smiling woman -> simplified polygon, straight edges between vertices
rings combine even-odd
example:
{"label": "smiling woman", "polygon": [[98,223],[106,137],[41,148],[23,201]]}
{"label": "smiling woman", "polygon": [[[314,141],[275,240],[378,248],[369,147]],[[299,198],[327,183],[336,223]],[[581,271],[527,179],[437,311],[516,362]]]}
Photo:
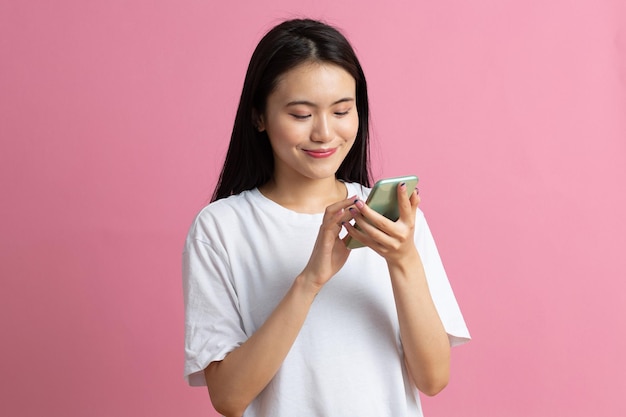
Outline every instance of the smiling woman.
{"label": "smiling woman", "polygon": [[[315,20],[292,20],[278,25],[262,39],[253,55],[247,73],[226,159],[213,200],[196,218],[188,234],[183,258],[186,314],[186,375],[191,385],[207,385],[214,408],[225,416],[369,416],[418,417],[422,415],[418,391],[434,396],[449,382],[450,347],[470,339],[426,222],[419,208],[419,193],[401,184],[396,188],[400,215],[394,223],[363,204],[369,193],[369,110],[364,74],[350,44],[336,29]],[[367,248],[350,251],[345,242],[355,233]]]}
{"label": "smiling woman", "polygon": [[[305,64],[314,64],[340,68],[351,76],[354,85],[347,96],[339,96],[339,100],[354,99],[354,111],[358,116],[358,129],[352,149],[348,153],[336,173],[336,177],[344,181],[352,181],[368,186],[372,183],[369,165],[369,107],[367,87],[364,73],[352,47],[343,35],[329,26],[310,20],[293,20],[279,25],[264,36],[253,53],[246,76],[226,158],[213,198],[215,200],[263,185],[274,177],[274,157],[268,136],[259,126],[260,117],[265,115],[269,95],[274,93],[278,84],[292,69]],[[304,104],[308,101],[306,97],[293,97],[285,103]],[[315,83],[321,80],[310,80]]]}
{"label": "smiling woman", "polygon": [[[297,211],[313,210],[320,213],[330,203],[347,197],[344,186],[336,183],[335,173],[353,146],[358,130],[359,120],[355,96],[355,80],[350,74],[339,66],[313,62],[307,62],[292,69],[284,75],[268,98],[265,112],[259,116],[258,127],[260,131],[265,131],[270,142],[274,158],[274,174],[271,180],[259,188],[265,196]],[[306,184],[313,180],[325,180],[330,188],[334,187],[339,191],[329,196],[331,200],[323,201],[316,207],[312,207],[305,196]]]}

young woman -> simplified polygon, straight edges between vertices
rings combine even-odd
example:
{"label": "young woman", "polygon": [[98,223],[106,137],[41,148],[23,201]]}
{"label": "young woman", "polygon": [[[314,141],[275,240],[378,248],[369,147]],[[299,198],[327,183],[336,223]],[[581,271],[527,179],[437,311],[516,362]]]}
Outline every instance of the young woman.
{"label": "young woman", "polygon": [[[207,385],[214,408],[225,416],[377,416],[422,416],[418,391],[432,396],[448,384],[451,346],[470,339],[422,212],[418,208],[418,190],[408,194],[404,183],[397,188],[401,217],[394,223],[364,205],[370,186],[368,159],[368,100],[365,76],[349,42],[334,28],[314,20],[291,20],[274,27],[260,42],[253,55],[246,76],[226,160],[211,204],[200,212],[189,231],[183,258],[184,290],[186,311],[185,374],[191,385]],[[344,242],[349,234],[368,247],[350,250]]]}

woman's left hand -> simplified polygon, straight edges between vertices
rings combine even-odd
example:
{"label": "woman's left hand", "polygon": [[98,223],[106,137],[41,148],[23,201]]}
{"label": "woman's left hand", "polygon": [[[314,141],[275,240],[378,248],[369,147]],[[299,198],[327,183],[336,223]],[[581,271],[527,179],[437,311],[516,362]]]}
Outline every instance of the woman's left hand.
{"label": "woman's left hand", "polygon": [[450,365],[450,346],[447,334],[439,316],[431,296],[420,256],[414,242],[415,220],[416,212],[420,199],[416,189],[408,198],[405,185],[400,185],[397,190],[400,218],[395,222],[389,220],[361,202],[355,203],[352,213],[360,229],[350,225],[344,225],[351,236],[372,249],[385,258],[388,265],[398,317],[400,332],[406,365],[416,387],[422,392],[428,395],[434,395],[442,390],[449,381]]}
{"label": "woman's left hand", "polygon": [[416,252],[414,241],[414,235],[416,211],[420,201],[417,188],[414,190],[410,197],[407,197],[406,184],[399,184],[397,188],[397,194],[400,218],[395,222],[378,213],[359,200],[355,204],[350,210],[359,229],[349,224],[345,224],[346,229],[351,236],[372,249],[386,259],[388,263],[398,263],[406,256]]}

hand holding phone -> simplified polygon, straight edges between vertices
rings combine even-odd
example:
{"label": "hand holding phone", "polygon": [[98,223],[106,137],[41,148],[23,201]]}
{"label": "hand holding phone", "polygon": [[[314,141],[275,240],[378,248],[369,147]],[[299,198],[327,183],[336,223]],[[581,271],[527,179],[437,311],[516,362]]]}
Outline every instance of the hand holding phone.
{"label": "hand holding phone", "polygon": [[[397,221],[399,217],[399,211],[397,189],[398,185],[402,183],[406,183],[407,196],[410,197],[414,190],[418,182],[418,178],[412,175],[408,176],[397,177],[380,180],[373,187],[365,203],[374,210],[392,221]],[[346,246],[351,249],[359,248],[365,246],[360,242],[350,236],[346,240]]]}

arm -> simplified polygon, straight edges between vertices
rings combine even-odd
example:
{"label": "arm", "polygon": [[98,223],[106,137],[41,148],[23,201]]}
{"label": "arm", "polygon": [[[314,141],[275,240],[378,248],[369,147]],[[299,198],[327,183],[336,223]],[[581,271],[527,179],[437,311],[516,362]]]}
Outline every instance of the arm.
{"label": "arm", "polygon": [[[398,198],[401,216],[397,222],[392,222],[372,210],[361,202],[355,204],[360,213],[356,218],[362,231],[346,225],[349,233],[385,258],[389,269],[399,323],[400,333],[405,356],[405,360],[409,373],[418,389],[428,395],[435,395],[447,385],[449,379],[450,359],[450,347],[446,332],[437,312],[429,290],[421,260],[414,243],[415,215],[420,200],[416,190],[409,199],[406,195],[406,188],[402,184],[398,188]],[[368,220],[359,222],[363,218]]]}
{"label": "arm", "polygon": [[247,341],[227,355],[222,361],[212,362],[204,371],[206,382],[213,405],[216,410],[226,416],[240,416],[257,395],[265,388],[279,369],[300,331],[316,295],[344,264],[350,252],[339,238],[343,221],[348,221],[350,214],[343,209],[354,203],[354,196],[328,207],[309,261],[301,274],[294,281],[287,293],[265,322]]}
{"label": "arm", "polygon": [[270,381],[278,370],[296,338],[304,322],[318,289],[307,281],[301,274],[295,280],[292,286],[285,296],[263,325],[244,343],[238,348],[231,352],[221,361],[212,362],[204,371],[206,381],[212,403],[215,409],[226,416],[240,416],[251,402]]}
{"label": "arm", "polygon": [[446,386],[449,380],[450,364],[450,346],[446,332],[437,312],[431,296],[419,255],[416,250],[414,256],[407,256],[402,263],[388,263],[389,267],[398,317],[401,337],[404,350],[407,367],[418,389],[427,395],[436,395]]}

